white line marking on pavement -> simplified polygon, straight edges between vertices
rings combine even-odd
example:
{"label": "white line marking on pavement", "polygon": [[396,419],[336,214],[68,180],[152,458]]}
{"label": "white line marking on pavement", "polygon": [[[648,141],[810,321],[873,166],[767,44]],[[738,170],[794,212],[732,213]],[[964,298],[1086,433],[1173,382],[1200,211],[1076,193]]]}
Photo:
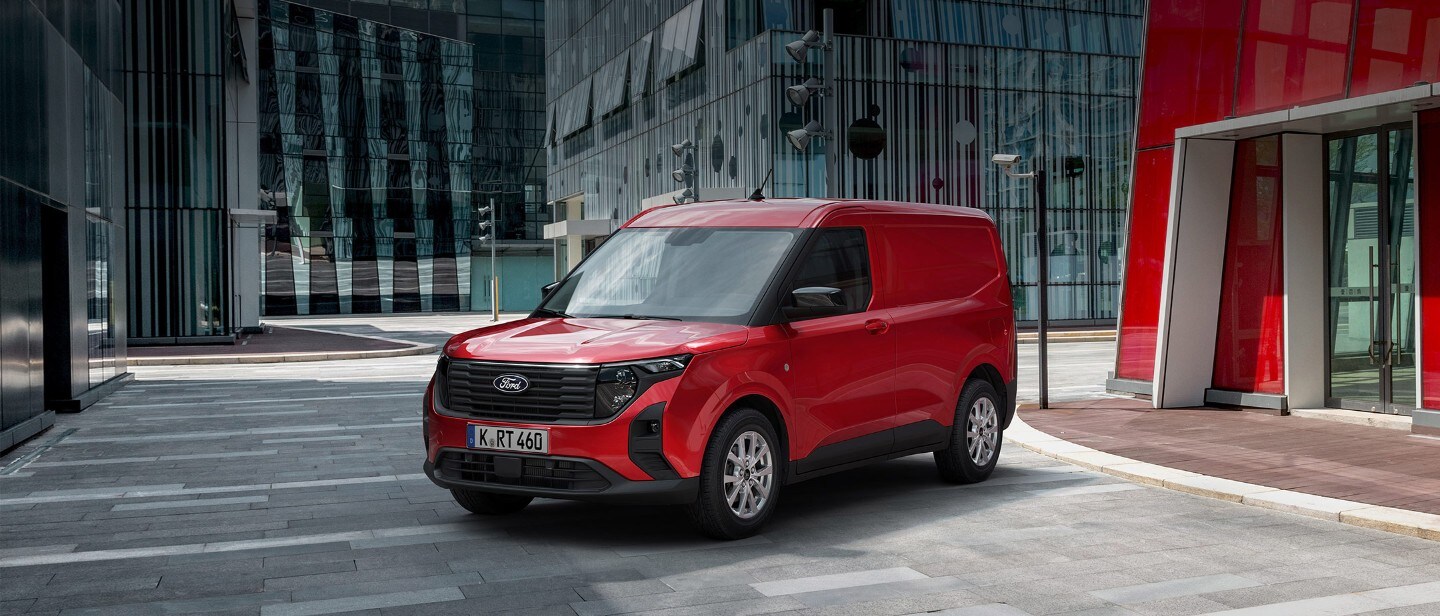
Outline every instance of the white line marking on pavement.
{"label": "white line marking on pavement", "polygon": [[265,456],[278,454],[280,450],[272,449],[263,450],[206,454],[183,454],[141,457],[113,458],[101,458],[47,462],[37,462],[29,465],[33,468],[42,467],[59,467],[150,462],[220,459]]}
{"label": "white line marking on pavement", "polygon": [[140,442],[162,441],[171,442],[189,440],[206,440],[228,438],[238,436],[355,430],[380,430],[404,428],[412,428],[421,424],[417,417],[410,424],[395,422],[383,424],[343,425],[331,424],[271,427],[232,431],[197,432],[125,436],[76,438],[68,439],[60,444],[74,444]]}
{"label": "white line marking on pavement", "polygon": [[1429,582],[1353,593],[1277,603],[1240,609],[1212,612],[1204,616],[1345,616],[1395,608],[1425,605],[1440,603],[1440,582]]}
{"label": "white line marking on pavement", "polygon": [[334,436],[310,437],[275,439],[268,439],[262,440],[261,445],[302,443],[311,442],[340,441],[355,440],[362,438],[360,435],[336,435]]}
{"label": "white line marking on pavement", "polygon": [[448,533],[465,530],[477,531],[477,538],[494,536],[480,532],[478,525],[463,523],[440,524],[342,532],[259,539],[149,547],[45,554],[35,554],[0,558],[0,568],[105,561],[164,556],[238,551],[363,540],[385,537],[408,536]]}
{"label": "white line marking on pavement", "polygon": [[753,583],[749,585],[762,594],[770,597],[843,588],[927,578],[924,574],[908,567],[897,567],[885,569],[861,571],[766,582]]}
{"label": "white line marking on pavement", "polygon": [[426,477],[423,473],[392,475],[261,484],[184,488],[182,484],[170,484],[158,486],[131,486],[70,491],[34,492],[25,497],[0,499],[0,505],[10,505],[116,499],[190,495],[321,487],[422,479]]}

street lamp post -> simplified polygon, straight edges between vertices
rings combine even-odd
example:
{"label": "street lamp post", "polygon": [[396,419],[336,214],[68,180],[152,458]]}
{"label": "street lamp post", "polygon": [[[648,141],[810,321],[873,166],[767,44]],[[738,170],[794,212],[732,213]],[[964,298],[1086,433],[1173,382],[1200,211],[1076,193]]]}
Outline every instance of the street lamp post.
{"label": "street lamp post", "polygon": [[695,183],[696,167],[692,162],[696,157],[692,155],[687,159],[684,154],[696,152],[697,147],[691,139],[686,139],[681,142],[671,146],[672,153],[681,160],[681,168],[672,171],[672,178],[678,183],[684,184],[685,190],[675,200],[676,204],[688,201],[699,201],[699,190]]}
{"label": "street lamp post", "polygon": [[813,94],[818,94],[825,100],[822,115],[823,123],[811,121],[802,128],[787,132],[787,140],[798,151],[803,153],[813,137],[826,138],[826,196],[838,198],[840,189],[838,172],[839,164],[839,109],[837,75],[837,54],[834,39],[834,10],[827,8],[822,11],[822,31],[807,31],[801,38],[784,46],[788,54],[798,63],[805,63],[808,59],[808,51],[813,48],[821,48],[823,55],[822,78],[818,80],[811,78],[800,84],[786,88],[786,96],[794,106],[803,106]]}
{"label": "street lamp post", "polygon": [[492,321],[499,322],[499,288],[497,264],[496,209],[495,197],[491,196],[488,203],[489,217],[490,265],[492,277]]}
{"label": "street lamp post", "polygon": [[1037,281],[1037,335],[1039,408],[1048,408],[1048,304],[1049,259],[1047,205],[1047,189],[1044,169],[1037,168],[1027,173],[1015,173],[1012,168],[1021,161],[1021,156],[1013,154],[997,154],[992,157],[992,162],[1000,166],[1007,176],[1018,179],[1035,179],[1036,195],[1034,206],[1036,223]]}

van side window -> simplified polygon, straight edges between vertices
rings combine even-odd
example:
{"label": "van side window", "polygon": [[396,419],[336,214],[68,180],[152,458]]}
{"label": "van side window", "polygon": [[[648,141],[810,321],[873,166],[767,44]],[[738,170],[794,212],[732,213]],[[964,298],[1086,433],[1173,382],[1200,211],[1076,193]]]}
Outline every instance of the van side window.
{"label": "van side window", "polygon": [[792,288],[815,287],[831,287],[841,289],[845,295],[848,312],[861,312],[867,309],[870,301],[872,285],[865,233],[860,229],[823,229],[810,251],[804,258]]}

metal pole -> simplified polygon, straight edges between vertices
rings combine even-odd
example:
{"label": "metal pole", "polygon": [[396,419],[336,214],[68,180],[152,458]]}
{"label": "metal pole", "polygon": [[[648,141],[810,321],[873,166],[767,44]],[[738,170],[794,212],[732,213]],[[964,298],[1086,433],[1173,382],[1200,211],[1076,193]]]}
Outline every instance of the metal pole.
{"label": "metal pole", "polygon": [[490,243],[490,263],[492,282],[492,321],[498,322],[499,318],[498,289],[498,276],[496,246],[498,238],[498,229],[496,225],[496,199],[491,195],[489,202],[490,225],[489,229]]}
{"label": "metal pole", "polygon": [[1047,209],[1047,180],[1045,171],[1038,169],[1034,172],[1036,185],[1036,199],[1035,203],[1038,292],[1038,380],[1040,408],[1048,408],[1048,351],[1047,346],[1048,324],[1048,288],[1049,270],[1048,263],[1049,253]]}
{"label": "metal pole", "polygon": [[823,80],[829,94],[825,103],[825,114],[824,125],[831,135],[826,144],[826,196],[833,198],[840,197],[838,172],[840,124],[837,73],[837,51],[835,47],[834,26],[834,9],[823,9],[822,18],[823,26],[822,35],[824,53]]}

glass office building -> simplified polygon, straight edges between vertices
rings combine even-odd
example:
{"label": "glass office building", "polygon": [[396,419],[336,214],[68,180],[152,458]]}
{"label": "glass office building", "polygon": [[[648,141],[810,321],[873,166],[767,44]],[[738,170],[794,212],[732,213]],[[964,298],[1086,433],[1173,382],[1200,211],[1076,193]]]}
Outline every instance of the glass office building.
{"label": "glass office building", "polygon": [[[782,47],[820,24],[821,9],[835,8],[841,125],[837,196],[967,205],[986,209],[1000,225],[1015,287],[1017,319],[1034,320],[1037,260],[1032,209],[1034,184],[1007,178],[988,161],[993,153],[1018,153],[1049,168],[1050,318],[1079,325],[1115,322],[1121,274],[1120,251],[1128,200],[1143,3],[1138,0],[1040,0],[1004,3],[951,0],[832,1],[774,0],[649,0],[643,3],[614,0],[550,11],[547,23],[549,195],[577,209],[583,218],[623,222],[651,198],[668,196],[678,187],[670,172],[691,163],[701,199],[748,194],[774,169],[767,196],[823,196],[827,192],[823,140],[799,154],[785,141],[784,133],[823,118],[820,96],[797,108],[784,97],[783,89],[821,75],[822,53],[812,51],[808,64],[795,63]],[[688,138],[699,147],[682,161],[669,147]],[[1066,158],[1083,162],[1084,173],[1074,178],[1059,172]]]}
{"label": "glass office building", "polygon": [[191,2],[187,0],[128,0],[123,7],[127,23],[125,59],[126,164],[129,175],[126,198],[129,340],[134,345],[210,342],[231,341],[235,324],[231,303],[226,178],[224,116],[226,79],[240,78],[230,64],[225,27],[231,2]]}
{"label": "glass office building", "polygon": [[119,59],[123,57],[124,24],[121,5],[114,0],[99,0],[84,5],[18,1],[0,3],[0,85],[6,93],[0,100],[0,232],[0,406],[0,452],[54,424],[54,410],[80,410],[130,378],[125,368],[124,187],[123,81]]}
{"label": "glass office building", "polygon": [[472,50],[466,43],[279,0],[259,1],[259,172],[261,199],[277,212],[277,222],[264,230],[264,313],[270,315],[400,312],[469,309],[471,215],[474,204],[471,161],[472,121]]}
{"label": "glass office building", "polygon": [[[261,207],[275,210],[280,218],[265,229],[263,311],[268,315],[459,310],[488,307],[490,300],[489,260],[471,258],[472,250],[490,251],[486,236],[498,237],[503,307],[528,310],[538,298],[538,286],[549,281],[549,243],[539,242],[540,226],[550,218],[544,206],[542,141],[543,91],[541,44],[542,3],[534,0],[481,0],[462,2],[312,0],[303,3],[259,2],[259,166]],[[496,203],[496,233],[484,228],[491,199]],[[545,262],[546,276],[531,275],[536,260]]]}

